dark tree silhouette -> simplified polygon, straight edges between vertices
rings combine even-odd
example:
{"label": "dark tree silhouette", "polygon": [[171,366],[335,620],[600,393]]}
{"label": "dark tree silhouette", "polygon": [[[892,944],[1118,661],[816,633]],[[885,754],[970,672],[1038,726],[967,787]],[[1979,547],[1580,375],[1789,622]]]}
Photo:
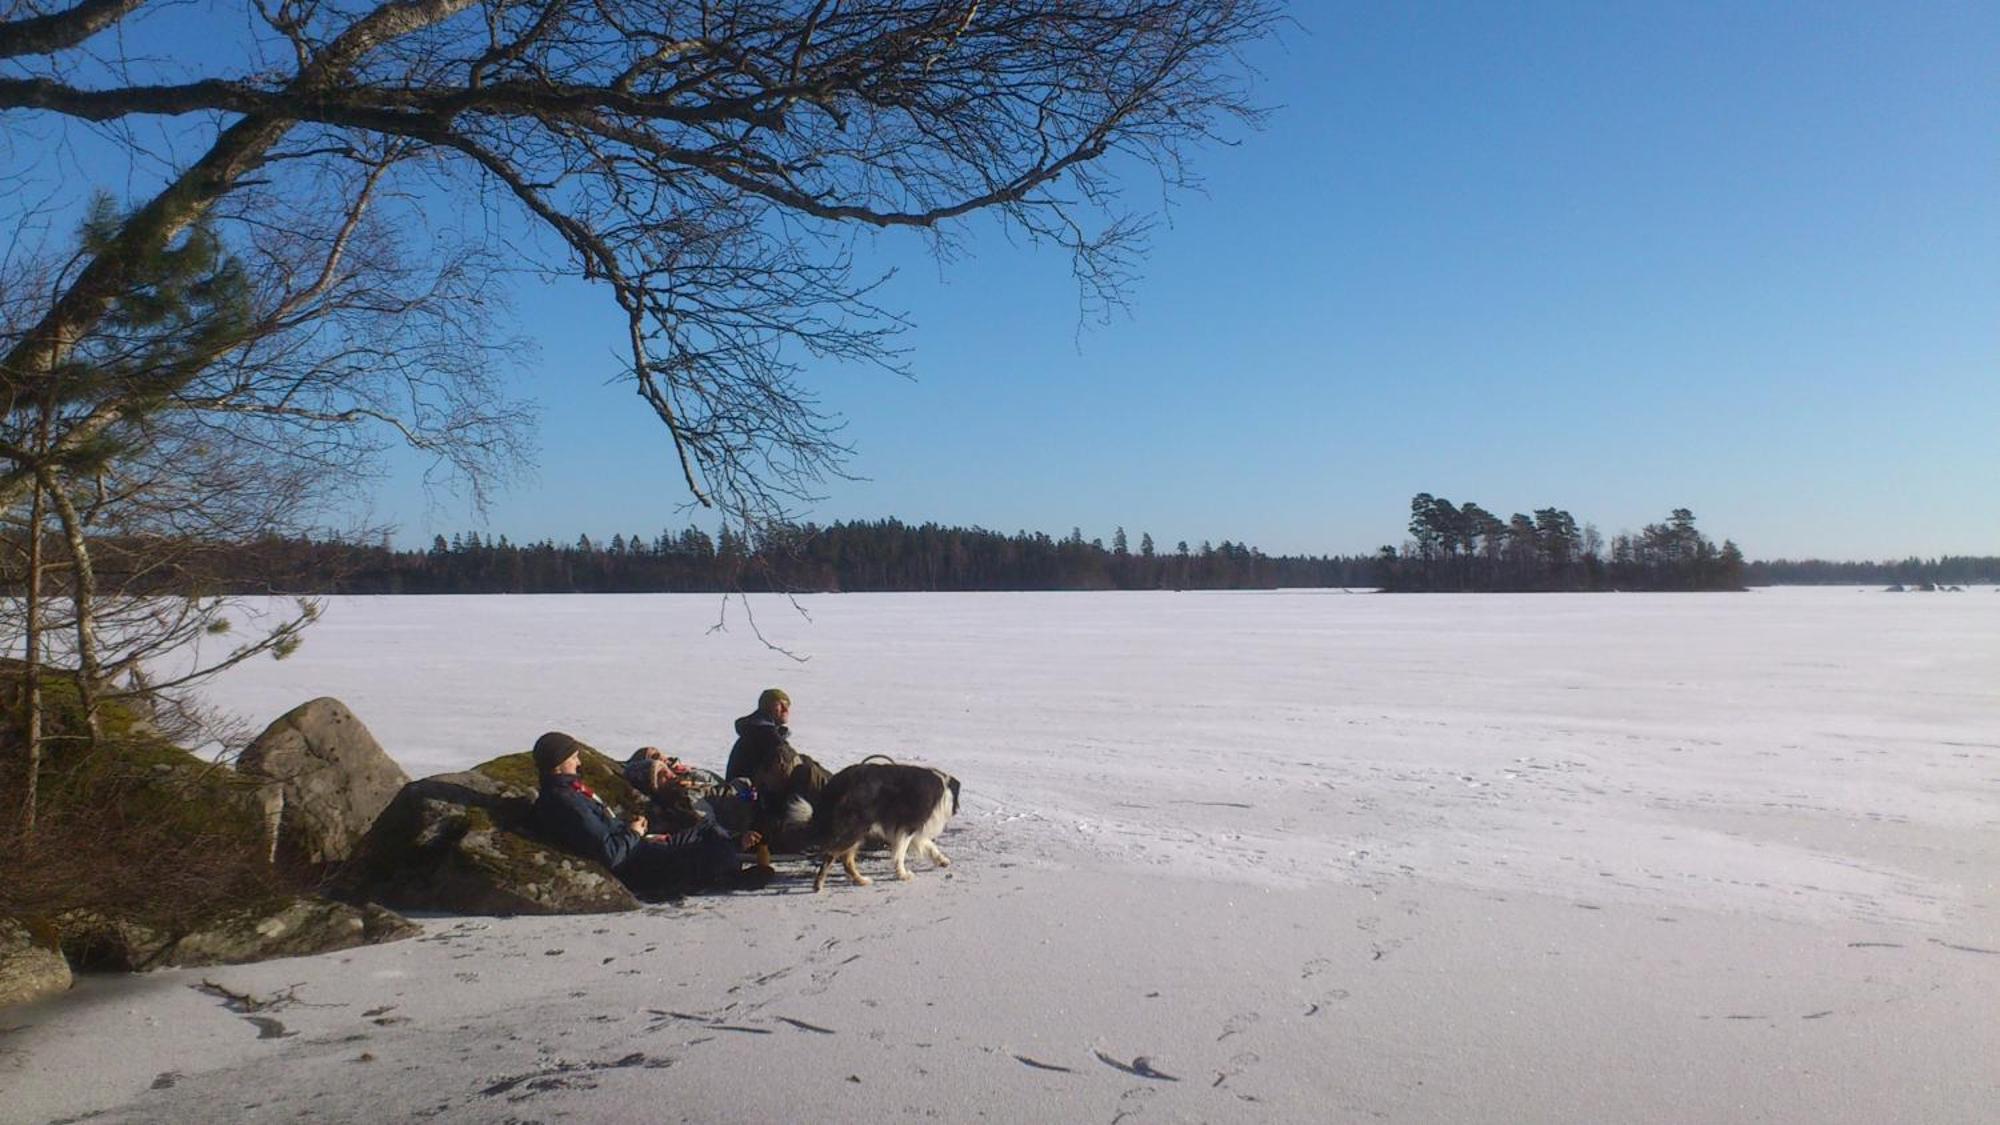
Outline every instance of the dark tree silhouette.
{"label": "dark tree silhouette", "polygon": [[1373,583],[1391,591],[1655,589],[1740,589],[1744,584],[1747,565],[1739,548],[1728,540],[1719,549],[1696,529],[1692,511],[1676,508],[1665,523],[1648,525],[1639,536],[1621,535],[1612,539],[1610,560],[1602,558],[1603,540],[1593,525],[1581,526],[1567,510],[1551,507],[1515,514],[1505,523],[1473,502],[1460,506],[1423,492],[1411,500],[1410,537],[1402,550],[1385,545],[1375,558]]}
{"label": "dark tree silhouette", "polygon": [[[525,218],[527,232],[506,247],[531,265],[596,281],[621,315],[630,386],[665,426],[692,494],[752,523],[773,519],[842,463],[838,428],[799,379],[805,362],[835,359],[902,369],[898,316],[873,302],[874,277],[855,274],[847,247],[854,230],[916,228],[949,254],[967,216],[993,214],[1014,232],[1070,252],[1086,311],[1121,302],[1149,222],[1124,208],[1111,168],[1151,167],[1168,187],[1189,184],[1188,157],[1225,126],[1256,121],[1237,50],[1274,30],[1282,17],[1272,0],[985,0],[751,0],[695,5],[672,0],[391,0],[243,5],[239,18],[210,22],[236,36],[189,60],[145,54],[146,30],[189,10],[166,0],[21,0],[0,21],[0,111],[17,139],[53,121],[102,123],[138,166],[154,158],[144,121],[171,119],[177,149],[190,152],[85,263],[64,277],[0,357],[0,379],[15,390],[52,378],[133,284],[139,265],[207,221],[232,243],[254,227],[332,242],[344,211],[337,188],[354,178]],[[383,401],[369,419],[422,437],[425,420]],[[414,206],[390,221],[403,243],[429,243]]]}

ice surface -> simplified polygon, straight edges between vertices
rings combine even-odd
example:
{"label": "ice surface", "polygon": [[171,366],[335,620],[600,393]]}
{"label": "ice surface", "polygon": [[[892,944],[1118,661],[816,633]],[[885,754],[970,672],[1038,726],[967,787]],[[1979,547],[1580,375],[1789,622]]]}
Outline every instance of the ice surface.
{"label": "ice surface", "polygon": [[[258,724],[318,694],[341,697],[413,775],[460,768],[561,728],[613,754],[647,743],[717,767],[761,687],[791,692],[796,743],[833,768],[876,752],[947,767],[964,782],[965,809],[942,840],[953,869],[814,897],[794,885],[613,920],[438,920],[424,943],[225,971],[233,989],[294,984],[331,1007],[291,1013],[312,1036],[259,1043],[191,989],[94,981],[0,1043],[0,1081],[30,1093],[0,1110],[27,1120],[111,1107],[130,1120],[298,1114],[484,1120],[515,1113],[617,1120],[902,1120],[934,1113],[946,1120],[1985,1120],[2000,1099],[2000,890],[2000,597],[1783,588],[1738,594],[1382,596],[1330,592],[825,595],[747,603],[708,596],[337,598],[292,660],[251,664],[217,683],[212,699]],[[126,1043],[113,1080],[81,1084],[57,1078],[111,1035]],[[411,1023],[380,1025],[359,1013],[388,1003]],[[252,1073],[278,1091],[248,1100],[239,1086]],[[202,1031],[148,1035],[145,1020]]]}
{"label": "ice surface", "polygon": [[1003,825],[1009,854],[1053,864],[1129,865],[1274,885],[1357,883],[1406,874],[1471,886],[1718,905],[1790,916],[1937,919],[1949,903],[1918,872],[1822,846],[1851,831],[1992,827],[2000,775],[2000,598],[1781,588],[1740,594],[1379,596],[1325,592],[830,595],[750,601],[763,640],[806,658],[801,664],[759,641],[741,603],[703,596],[337,598],[293,659],[258,663],[217,683],[215,701],[259,724],[315,694],[342,697],[414,776],[464,767],[561,728],[613,754],[651,743],[717,768],[760,687],[782,684],[795,698],[794,741],[833,768],[875,752],[944,766],[964,781],[969,823]]}

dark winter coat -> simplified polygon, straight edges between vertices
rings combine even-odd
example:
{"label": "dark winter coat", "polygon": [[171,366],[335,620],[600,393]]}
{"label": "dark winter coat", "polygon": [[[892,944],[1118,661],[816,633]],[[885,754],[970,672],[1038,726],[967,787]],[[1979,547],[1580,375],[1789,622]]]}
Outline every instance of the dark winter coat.
{"label": "dark winter coat", "polygon": [[738,738],[731,752],[727,771],[729,778],[748,778],[756,788],[756,801],[750,812],[750,825],[761,833],[775,851],[796,851],[803,826],[788,820],[788,805],[794,796],[814,802],[827,781],[828,773],[818,763],[789,744],[789,729],[759,711],[736,720]]}
{"label": "dark winter coat", "polygon": [[543,831],[556,843],[575,854],[596,860],[615,871],[629,856],[642,839],[575,775],[550,774],[543,776],[535,806],[536,818]]}
{"label": "dark winter coat", "polygon": [[545,775],[534,807],[543,831],[556,842],[575,853],[603,863],[640,898],[651,899],[705,887],[728,885],[740,868],[734,836],[709,819],[675,835],[640,837],[574,775]]}
{"label": "dark winter coat", "polygon": [[797,765],[797,753],[789,744],[789,728],[759,711],[735,720],[735,727],[738,737],[730,753],[726,770],[726,778],[747,778],[761,793],[781,794],[787,787],[790,775]]}

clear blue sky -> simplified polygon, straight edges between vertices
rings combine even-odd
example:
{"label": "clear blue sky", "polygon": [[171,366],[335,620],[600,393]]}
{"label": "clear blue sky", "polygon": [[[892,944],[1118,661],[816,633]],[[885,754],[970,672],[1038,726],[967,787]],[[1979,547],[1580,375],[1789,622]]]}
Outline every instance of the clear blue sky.
{"label": "clear blue sky", "polygon": [[[972,256],[938,268],[913,240],[882,238],[874,250],[903,266],[888,299],[911,313],[917,382],[839,368],[815,376],[829,404],[847,416],[861,482],[833,482],[816,519],[884,516],[1087,534],[1246,541],[1272,552],[1360,552],[1402,540],[1409,496],[1421,490],[1507,512],[1560,505],[1612,535],[1689,506],[1713,537],[1733,537],[1755,558],[2000,552],[2000,9],[1987,5],[1300,5],[1301,30],[1259,57],[1269,128],[1203,160],[1207,194],[1182,197],[1157,237],[1130,315],[1079,333],[1076,296],[1061,253],[1019,247],[980,227]],[[566,297],[523,314],[544,347],[529,392],[545,410],[538,478],[502,496],[483,525],[517,539],[680,527],[683,496],[655,427],[625,389],[602,385],[617,365],[610,318],[570,315]],[[481,523],[448,501],[436,511],[392,488],[382,504],[410,541]]]}
{"label": "clear blue sky", "polygon": [[[1207,193],[1180,196],[1154,241],[1130,314],[1082,331],[1066,258],[972,227],[970,256],[939,267],[913,237],[873,239],[864,252],[901,268],[884,300],[909,312],[916,383],[853,368],[811,373],[826,403],[847,417],[859,482],[832,482],[812,518],[901,518],[1108,537],[1117,524],[1163,542],[1238,539],[1275,552],[1366,552],[1403,539],[1409,497],[1420,490],[1507,513],[1558,505],[1610,535],[1691,507],[1710,536],[1734,538],[1752,558],[2000,552],[2000,8],[1990,4],[1670,4],[1295,5],[1301,29],[1257,56],[1269,126],[1201,159]],[[615,376],[620,345],[607,298],[577,286],[526,293],[517,314],[541,348],[521,387],[542,409],[540,468],[479,517],[449,496],[428,502],[405,473],[385,484],[374,515],[398,523],[405,544],[472,527],[522,540],[655,531],[689,522],[664,432]]]}

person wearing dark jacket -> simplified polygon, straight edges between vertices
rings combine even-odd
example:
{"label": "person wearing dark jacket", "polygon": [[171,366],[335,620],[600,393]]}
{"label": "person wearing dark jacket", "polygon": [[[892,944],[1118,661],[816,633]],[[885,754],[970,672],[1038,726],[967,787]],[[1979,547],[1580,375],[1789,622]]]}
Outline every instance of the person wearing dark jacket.
{"label": "person wearing dark jacket", "polygon": [[[823,785],[825,772],[790,745],[788,721],[792,703],[784,690],[772,687],[760,693],[757,710],[734,721],[737,737],[729,756],[725,774],[728,780],[746,779],[757,794],[751,821],[767,841],[783,847],[797,844],[784,838],[789,830],[796,834],[797,825],[788,820],[788,806],[795,795],[812,799]],[[768,864],[769,846],[760,846],[756,853],[758,862]],[[817,775],[819,786],[809,783]]]}
{"label": "person wearing dark jacket", "polygon": [[[705,888],[755,888],[767,884],[773,873],[766,864],[745,869],[740,864],[737,839],[710,820],[673,835],[648,835],[645,816],[619,817],[578,777],[583,745],[564,733],[550,732],[539,738],[531,753],[541,778],[534,811],[542,829],[557,843],[576,854],[601,862],[630,889],[641,896],[658,896]],[[746,847],[762,844],[760,839],[746,838],[741,841]]]}
{"label": "person wearing dark jacket", "polygon": [[768,688],[760,694],[756,711],[734,721],[737,738],[730,752],[725,773],[725,779],[746,778],[762,792],[765,788],[782,789],[796,764],[796,751],[790,746],[788,721],[791,708],[789,695],[779,688]]}

